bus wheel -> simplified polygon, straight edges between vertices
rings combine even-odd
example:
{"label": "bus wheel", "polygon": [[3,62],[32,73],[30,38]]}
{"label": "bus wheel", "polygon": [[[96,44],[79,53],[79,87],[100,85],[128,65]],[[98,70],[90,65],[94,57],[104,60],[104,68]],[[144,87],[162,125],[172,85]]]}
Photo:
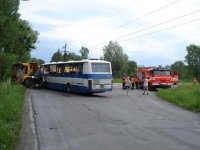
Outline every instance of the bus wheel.
{"label": "bus wheel", "polygon": [[30,79],[26,79],[24,82],[25,87],[29,88],[33,86],[34,83],[32,79],[28,78]]}
{"label": "bus wheel", "polygon": [[67,93],[71,93],[71,88],[70,84],[67,84],[66,87],[66,91]]}

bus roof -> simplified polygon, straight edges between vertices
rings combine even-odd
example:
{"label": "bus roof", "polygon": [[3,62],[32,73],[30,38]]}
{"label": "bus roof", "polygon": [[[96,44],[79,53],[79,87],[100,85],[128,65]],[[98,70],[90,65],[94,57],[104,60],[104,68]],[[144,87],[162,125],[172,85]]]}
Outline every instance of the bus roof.
{"label": "bus roof", "polygon": [[70,60],[71,61],[61,62],[62,61],[58,62],[54,62],[42,64],[42,65],[46,65],[59,64],[72,63],[85,63],[90,62],[103,63],[111,63],[109,61],[101,60],[97,60],[83,59],[85,60],[80,60],[76,61]]}

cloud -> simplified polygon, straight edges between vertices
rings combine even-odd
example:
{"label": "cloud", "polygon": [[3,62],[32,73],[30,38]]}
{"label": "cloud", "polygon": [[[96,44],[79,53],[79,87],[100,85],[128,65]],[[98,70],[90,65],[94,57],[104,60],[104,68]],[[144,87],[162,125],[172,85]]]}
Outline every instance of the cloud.
{"label": "cloud", "polygon": [[[200,21],[187,24],[166,30],[153,34],[147,34],[153,32],[154,32],[192,20],[199,18],[200,12],[197,12],[182,18],[145,30],[147,28],[160,23],[200,9],[200,2],[197,0],[179,0],[175,1],[157,0],[148,1],[144,0],[128,0],[125,2],[122,0],[109,0],[105,1],[99,0],[86,0],[82,1],[60,0],[55,1],[43,0],[31,0],[27,2],[21,2],[20,11],[22,17],[30,22],[34,28],[40,32],[39,40],[42,41],[38,45],[38,49],[31,54],[36,57],[41,55],[46,62],[50,61],[50,55],[60,47],[61,48],[66,42],[70,51],[78,53],[81,46],[87,46],[90,50],[90,57],[99,58],[102,54],[102,47],[106,45],[111,40],[118,41],[123,48],[124,52],[128,54],[130,60],[134,60],[139,64],[146,66],[150,64],[155,65],[166,65],[172,63],[177,60],[183,60],[185,55],[185,47],[191,43],[199,45],[199,31]],[[174,4],[153,13],[153,11],[158,9],[173,2]],[[143,30],[145,31],[138,32],[138,31]],[[50,48],[52,50],[48,53]],[[44,54],[47,52],[48,56]]]}

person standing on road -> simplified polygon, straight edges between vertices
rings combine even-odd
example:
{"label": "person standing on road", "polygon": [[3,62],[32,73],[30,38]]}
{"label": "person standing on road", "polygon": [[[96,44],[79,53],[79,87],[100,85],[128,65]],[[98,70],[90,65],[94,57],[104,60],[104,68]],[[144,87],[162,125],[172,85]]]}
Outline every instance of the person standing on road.
{"label": "person standing on road", "polygon": [[129,90],[131,85],[131,82],[128,76],[127,79],[125,81],[125,87],[127,95],[129,94]]}
{"label": "person standing on road", "polygon": [[144,89],[143,94],[144,96],[146,91],[147,95],[149,95],[148,92],[148,81],[149,81],[147,77],[145,77],[143,85],[143,91]]}

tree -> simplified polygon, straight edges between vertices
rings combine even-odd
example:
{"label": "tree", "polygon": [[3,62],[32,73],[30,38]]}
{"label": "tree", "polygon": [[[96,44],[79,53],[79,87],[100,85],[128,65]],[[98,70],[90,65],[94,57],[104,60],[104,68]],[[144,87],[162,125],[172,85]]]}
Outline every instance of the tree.
{"label": "tree", "polygon": [[0,81],[5,80],[6,80],[6,77],[9,78],[11,71],[11,66],[14,62],[18,61],[21,62],[25,62],[29,60],[30,58],[30,52],[31,50],[36,48],[35,44],[37,40],[38,32],[33,30],[28,22],[19,18],[21,16],[18,12],[19,4],[19,0],[1,0],[0,3],[0,59],[1,57],[0,66],[0,70],[4,70],[0,72]]}
{"label": "tree", "polygon": [[188,65],[190,70],[193,75],[193,77],[195,77],[199,79],[200,79],[200,47],[193,44],[190,45],[186,47],[187,55],[185,57],[186,60],[185,60]]}
{"label": "tree", "polygon": [[11,74],[11,67],[13,63],[14,63],[16,59],[16,55],[12,54],[7,55],[4,53],[0,53],[0,82],[5,80],[9,78]]}
{"label": "tree", "polygon": [[82,46],[80,51],[79,51],[81,54],[81,59],[88,59],[89,49],[85,47]]}
{"label": "tree", "polygon": [[179,78],[185,80],[183,79],[188,79],[187,70],[187,68],[183,61],[176,61],[169,67],[173,70],[178,71],[179,77]]}
{"label": "tree", "polygon": [[34,57],[31,57],[29,61],[30,62],[38,62],[38,59]]}
{"label": "tree", "polygon": [[136,75],[137,63],[134,61],[130,61],[129,59],[128,63],[127,67],[128,65],[127,73],[126,74],[132,77]]}
{"label": "tree", "polygon": [[62,54],[58,48],[58,51],[54,53],[51,59],[51,62],[54,62],[63,61],[63,57]]}
{"label": "tree", "polygon": [[46,62],[42,59],[38,59],[38,61],[40,65],[45,63]]}
{"label": "tree", "polygon": [[67,60],[81,60],[81,56],[74,54],[76,53],[70,52],[72,53],[69,53],[68,57],[69,59]]}
{"label": "tree", "polygon": [[19,0],[2,0],[0,3],[1,12],[0,15],[0,42],[0,52],[5,52],[3,53],[9,54],[11,53],[19,56],[17,61],[19,61],[23,60],[23,56],[27,58],[26,62],[29,59],[30,55],[30,50],[34,49],[36,48],[34,44],[35,44],[37,40],[38,32],[33,30],[28,22],[19,18],[20,14],[18,14]]}
{"label": "tree", "polygon": [[113,76],[116,77],[121,77],[125,72],[126,74],[128,60],[128,56],[124,53],[123,48],[116,42],[110,41],[108,45],[104,46],[103,51],[103,56],[104,60],[109,61],[111,62],[113,71]]}
{"label": "tree", "polygon": [[34,57],[32,57],[29,62],[38,62],[40,65],[45,63],[45,61],[41,59],[38,59]]}

